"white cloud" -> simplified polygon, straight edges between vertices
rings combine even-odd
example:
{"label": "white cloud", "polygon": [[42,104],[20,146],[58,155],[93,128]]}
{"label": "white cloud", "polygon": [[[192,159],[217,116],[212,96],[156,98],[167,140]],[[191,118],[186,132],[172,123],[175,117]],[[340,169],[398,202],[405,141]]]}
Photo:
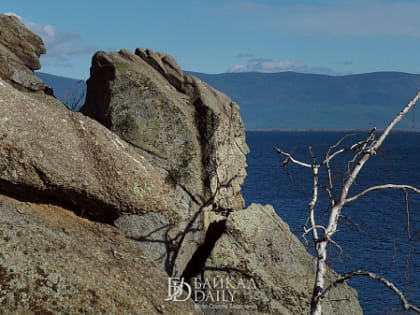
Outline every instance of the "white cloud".
{"label": "white cloud", "polygon": [[[27,27],[42,38],[47,49],[47,54],[40,57],[43,64],[52,64],[56,63],[61,64],[61,63],[65,64],[71,55],[87,53],[93,53],[94,47],[84,45],[80,43],[81,37],[79,33],[73,32],[63,32],[59,30],[53,25],[49,24],[43,25],[24,19],[20,18]],[[12,13],[9,14],[17,16]]]}
{"label": "white cloud", "polygon": [[322,67],[309,67],[303,63],[298,61],[290,60],[274,60],[262,58],[257,58],[255,59],[250,59],[247,63],[237,64],[229,68],[228,72],[258,72],[269,73],[291,71],[303,73],[313,73],[320,74],[336,75],[340,74],[328,68]]}

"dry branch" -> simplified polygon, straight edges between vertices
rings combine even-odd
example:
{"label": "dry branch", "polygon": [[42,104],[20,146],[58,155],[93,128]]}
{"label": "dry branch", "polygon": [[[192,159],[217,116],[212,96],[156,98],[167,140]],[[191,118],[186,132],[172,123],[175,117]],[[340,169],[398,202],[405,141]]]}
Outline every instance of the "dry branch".
{"label": "dry branch", "polygon": [[403,293],[391,282],[383,277],[371,272],[362,270],[355,270],[357,271],[352,271],[345,274],[334,281],[333,281],[331,285],[326,288],[322,294],[322,297],[325,296],[328,291],[338,284],[343,283],[347,281],[356,276],[365,276],[380,282],[381,283],[391,290],[397,295],[400,300],[402,305],[405,310],[411,310],[420,313],[420,308],[408,302]]}
{"label": "dry branch", "polygon": [[[316,277],[312,295],[311,312],[312,315],[321,315],[322,311],[322,306],[321,301],[324,296],[326,291],[325,286],[327,266],[326,262],[328,253],[327,250],[328,245],[332,244],[341,249],[333,240],[333,236],[338,230],[337,228],[342,209],[345,205],[354,201],[372,191],[388,189],[399,189],[407,192],[408,190],[420,194],[420,190],[413,186],[405,185],[388,184],[370,187],[351,197],[348,197],[349,191],[360,172],[371,156],[375,155],[382,144],[395,126],[416,103],[420,98],[420,90],[415,96],[395,117],[384,130],[378,139],[376,139],[376,128],[372,129],[365,139],[343,148],[339,148],[347,136],[342,138],[334,145],[329,148],[325,155],[325,159],[320,163],[318,163],[313,152],[311,147],[308,148],[310,156],[312,160],[311,164],[297,160],[292,155],[277,148],[277,153],[286,157],[282,166],[287,166],[290,162],[305,168],[311,168],[313,175],[313,189],[312,198],[308,205],[309,210],[308,219],[310,226],[308,229],[305,225],[305,235],[311,231],[317,254],[317,264]],[[326,167],[327,176],[329,181],[326,190],[331,206],[328,222],[326,226],[317,223],[315,215],[315,210],[318,203],[318,188],[320,187],[318,178],[320,169]],[[339,197],[335,199],[333,188],[333,181],[330,163],[333,159],[342,154],[350,151],[354,152],[353,156],[347,164],[348,176],[344,181]],[[393,284],[374,274],[363,271],[357,271],[352,273],[346,274],[348,276],[361,275],[369,276],[385,284],[395,292],[400,298],[405,308],[407,306],[416,311],[416,307],[406,302],[402,294]],[[322,232],[321,236],[318,232]]]}
{"label": "dry branch", "polygon": [[418,194],[420,194],[420,189],[417,188],[409,185],[388,184],[384,184],[384,185],[373,186],[366,189],[352,197],[345,199],[344,204],[350,203],[367,194],[370,192],[381,190],[390,189],[394,189],[406,191],[409,190],[414,192]]}

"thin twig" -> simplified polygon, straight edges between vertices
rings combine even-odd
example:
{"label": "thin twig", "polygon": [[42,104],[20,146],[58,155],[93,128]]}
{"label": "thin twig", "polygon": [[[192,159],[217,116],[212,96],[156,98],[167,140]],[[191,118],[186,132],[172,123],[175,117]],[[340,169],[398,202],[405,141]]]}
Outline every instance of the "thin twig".
{"label": "thin twig", "polygon": [[408,239],[409,241],[411,240],[410,227],[410,217],[409,206],[408,195],[408,191],[406,190],[404,190],[405,194],[405,205],[406,213],[407,223],[407,227],[406,227]]}
{"label": "thin twig", "polygon": [[408,302],[403,293],[391,282],[383,277],[371,272],[363,270],[355,270],[357,271],[352,271],[345,274],[334,281],[322,292],[321,297],[324,297],[326,293],[338,284],[343,283],[349,280],[355,276],[365,276],[378,281],[383,284],[392,291],[398,296],[404,309],[407,310],[411,310],[420,313],[420,308]]}
{"label": "thin twig", "polygon": [[344,204],[347,204],[352,202],[369,193],[369,192],[388,189],[396,189],[406,191],[406,190],[410,190],[418,194],[420,194],[420,189],[417,188],[413,186],[407,185],[389,184],[385,184],[383,185],[373,186],[368,188],[357,194],[344,200]]}
{"label": "thin twig", "polygon": [[297,165],[307,168],[312,168],[312,165],[310,164],[299,161],[293,158],[292,155],[286,152],[285,152],[278,148],[276,148],[277,153],[286,157],[286,159],[283,163],[283,165],[287,165],[290,161],[291,162]]}

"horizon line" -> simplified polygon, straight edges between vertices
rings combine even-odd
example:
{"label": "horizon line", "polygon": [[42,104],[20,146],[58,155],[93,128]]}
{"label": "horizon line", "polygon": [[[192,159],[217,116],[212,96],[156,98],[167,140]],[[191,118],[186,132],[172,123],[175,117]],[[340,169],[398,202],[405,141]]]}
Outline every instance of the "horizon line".
{"label": "horizon line", "polygon": [[[373,74],[384,73],[404,74],[411,75],[420,75],[420,73],[406,72],[402,71],[388,70],[375,71],[367,72],[362,72],[343,74],[326,74],[320,73],[302,72],[287,70],[288,71],[266,72],[257,71],[237,72],[228,72],[210,73],[191,70],[187,70],[181,69],[185,73],[189,73],[196,74],[194,73],[209,75],[213,75],[236,74],[263,74],[270,75],[284,73],[290,73],[306,75],[312,75],[334,77],[341,77],[352,76]],[[54,76],[71,79],[78,80],[83,80],[85,81],[89,79],[89,77],[85,79],[78,78],[74,77],[68,77],[58,74],[42,71],[42,68],[33,72],[37,73],[41,73]]]}
{"label": "horizon line", "polygon": [[[338,132],[344,132],[349,133],[356,132],[360,133],[361,132],[370,132],[373,128],[367,129],[356,129],[358,128],[352,129],[339,129],[305,128],[266,128],[268,129],[262,128],[245,128],[245,132]],[[397,129],[393,129],[392,132],[415,133],[420,133],[420,129],[411,129],[399,128]],[[383,132],[385,128],[379,128],[375,130],[378,132]]]}

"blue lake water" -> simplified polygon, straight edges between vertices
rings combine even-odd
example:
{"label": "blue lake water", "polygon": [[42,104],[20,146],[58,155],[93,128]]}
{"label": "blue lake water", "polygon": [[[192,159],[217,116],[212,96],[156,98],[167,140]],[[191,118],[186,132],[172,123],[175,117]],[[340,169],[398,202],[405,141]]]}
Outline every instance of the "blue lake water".
{"label": "blue lake water", "polygon": [[[336,242],[340,244],[344,251],[340,256],[338,250],[332,249],[329,254],[331,258],[329,264],[340,273],[358,269],[365,269],[383,276],[393,282],[403,291],[410,302],[420,304],[420,196],[409,193],[409,203],[410,217],[409,228],[411,240],[407,237],[407,218],[404,192],[387,190],[366,195],[344,209],[339,225],[339,231],[335,236]],[[287,222],[294,233],[302,240],[303,225],[307,216],[307,204],[311,200],[312,188],[312,174],[310,170],[291,165],[285,170],[281,164],[284,159],[275,152],[273,148],[278,147],[309,163],[310,159],[307,148],[310,144],[320,160],[327,149],[345,134],[338,132],[247,132],[247,142],[251,151],[248,157],[248,175],[242,190],[247,204],[253,203],[272,204],[281,218]],[[367,187],[386,183],[407,184],[420,187],[420,133],[409,133],[397,132],[390,135],[383,145],[379,153],[368,161],[350,192],[350,196]],[[371,315],[396,314],[412,314],[402,310],[399,299],[384,286],[373,280],[358,277],[350,281],[351,285],[358,290],[359,298],[365,314]],[[346,159],[340,159],[333,165],[335,181],[339,187],[345,173]],[[320,221],[327,219],[326,198],[323,198],[318,215]],[[346,140],[346,144],[362,139],[365,134],[360,133]]]}

